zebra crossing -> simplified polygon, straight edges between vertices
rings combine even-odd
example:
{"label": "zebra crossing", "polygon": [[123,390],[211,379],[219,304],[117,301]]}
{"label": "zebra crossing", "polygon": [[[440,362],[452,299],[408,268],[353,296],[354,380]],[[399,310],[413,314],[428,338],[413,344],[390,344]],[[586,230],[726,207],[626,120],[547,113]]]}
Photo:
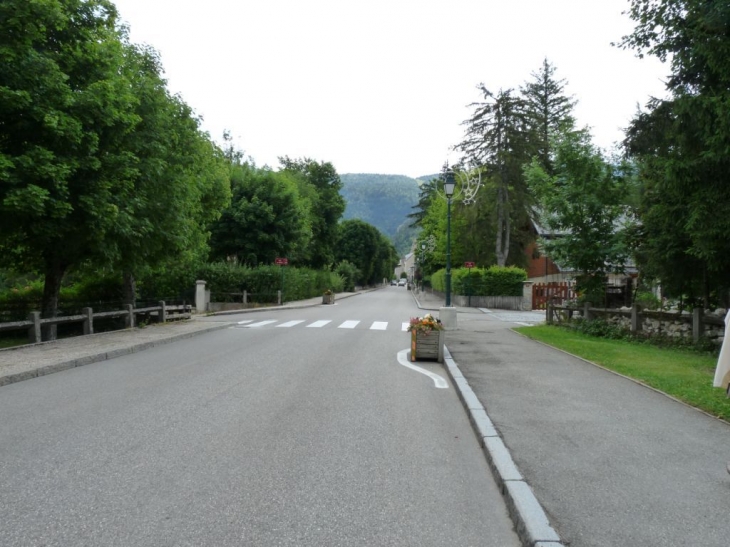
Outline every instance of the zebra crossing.
{"label": "zebra crossing", "polygon": [[269,327],[274,328],[293,328],[297,327],[308,328],[332,328],[353,330],[354,329],[364,329],[378,331],[397,330],[406,331],[409,325],[409,322],[396,323],[392,324],[386,321],[381,321],[363,322],[359,320],[347,320],[339,324],[334,323],[332,320],[319,320],[308,323],[304,320],[293,320],[281,321],[274,319],[270,319],[257,321],[252,319],[237,322],[235,328],[246,328],[250,329],[265,328]]}

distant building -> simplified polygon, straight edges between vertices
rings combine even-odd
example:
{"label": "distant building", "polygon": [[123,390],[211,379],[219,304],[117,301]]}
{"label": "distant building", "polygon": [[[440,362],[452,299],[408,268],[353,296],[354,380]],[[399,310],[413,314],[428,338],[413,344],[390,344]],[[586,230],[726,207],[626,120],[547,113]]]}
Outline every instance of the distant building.
{"label": "distant building", "polygon": [[415,253],[412,252],[401,258],[399,263],[394,272],[394,278],[399,279],[404,271],[408,279],[412,281],[416,265],[416,260]]}

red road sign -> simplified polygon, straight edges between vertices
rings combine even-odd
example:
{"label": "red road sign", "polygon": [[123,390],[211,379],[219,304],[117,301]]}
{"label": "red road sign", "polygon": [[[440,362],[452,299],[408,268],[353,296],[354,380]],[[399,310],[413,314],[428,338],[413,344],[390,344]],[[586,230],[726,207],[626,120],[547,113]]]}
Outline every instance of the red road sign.
{"label": "red road sign", "polygon": [[464,265],[464,267],[468,268],[472,268],[475,267],[475,263],[473,262],[465,262]]}
{"label": "red road sign", "polygon": [[288,265],[288,259],[286,258],[281,258],[277,257],[275,260],[275,264],[278,265]]}

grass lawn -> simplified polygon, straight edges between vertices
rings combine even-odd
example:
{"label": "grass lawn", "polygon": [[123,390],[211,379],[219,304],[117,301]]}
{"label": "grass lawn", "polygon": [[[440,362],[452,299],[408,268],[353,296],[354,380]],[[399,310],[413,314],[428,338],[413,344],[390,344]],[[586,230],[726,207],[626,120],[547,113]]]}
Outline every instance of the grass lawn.
{"label": "grass lawn", "polygon": [[648,385],[730,423],[730,400],[726,396],[723,389],[711,387],[717,362],[716,357],[685,350],[659,348],[651,345],[619,340],[612,340],[594,337],[556,326],[541,325],[537,326],[517,328],[516,331],[530,338],[558,348]]}
{"label": "grass lawn", "polygon": [[7,338],[5,339],[0,339],[0,349],[18,346],[27,344],[28,342],[27,338]]}

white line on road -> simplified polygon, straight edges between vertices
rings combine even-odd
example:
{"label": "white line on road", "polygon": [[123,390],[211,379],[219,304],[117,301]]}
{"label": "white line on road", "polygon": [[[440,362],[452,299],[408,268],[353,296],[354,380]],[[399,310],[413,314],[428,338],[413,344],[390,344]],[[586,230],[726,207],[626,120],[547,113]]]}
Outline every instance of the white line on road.
{"label": "white line on road", "polygon": [[246,325],[247,328],[256,328],[271,324],[277,322],[277,320],[265,320],[259,322]]}
{"label": "white line on road", "polygon": [[373,322],[370,328],[370,330],[386,330],[387,328],[388,322],[376,321],[374,322]]}
{"label": "white line on road", "polygon": [[293,320],[277,325],[277,328],[285,328],[294,326],[304,322],[304,320]]}
{"label": "white line on road", "polygon": [[402,331],[407,331],[410,324],[409,322],[403,322],[402,325]]}
{"label": "white line on road", "polygon": [[436,388],[448,389],[448,384],[444,378],[438,375],[411,363],[408,359],[408,354],[410,350],[406,349],[398,352],[397,357],[399,364],[430,377],[434,382]]}
{"label": "white line on road", "polygon": [[306,326],[306,327],[313,328],[319,328],[324,326],[331,322],[331,320],[318,320]]}
{"label": "white line on road", "polygon": [[242,325],[246,324],[251,323],[254,321],[252,320],[245,320],[237,322],[237,324]]}
{"label": "white line on road", "polygon": [[338,328],[347,329],[353,329],[361,322],[358,320],[348,320],[339,325]]}

